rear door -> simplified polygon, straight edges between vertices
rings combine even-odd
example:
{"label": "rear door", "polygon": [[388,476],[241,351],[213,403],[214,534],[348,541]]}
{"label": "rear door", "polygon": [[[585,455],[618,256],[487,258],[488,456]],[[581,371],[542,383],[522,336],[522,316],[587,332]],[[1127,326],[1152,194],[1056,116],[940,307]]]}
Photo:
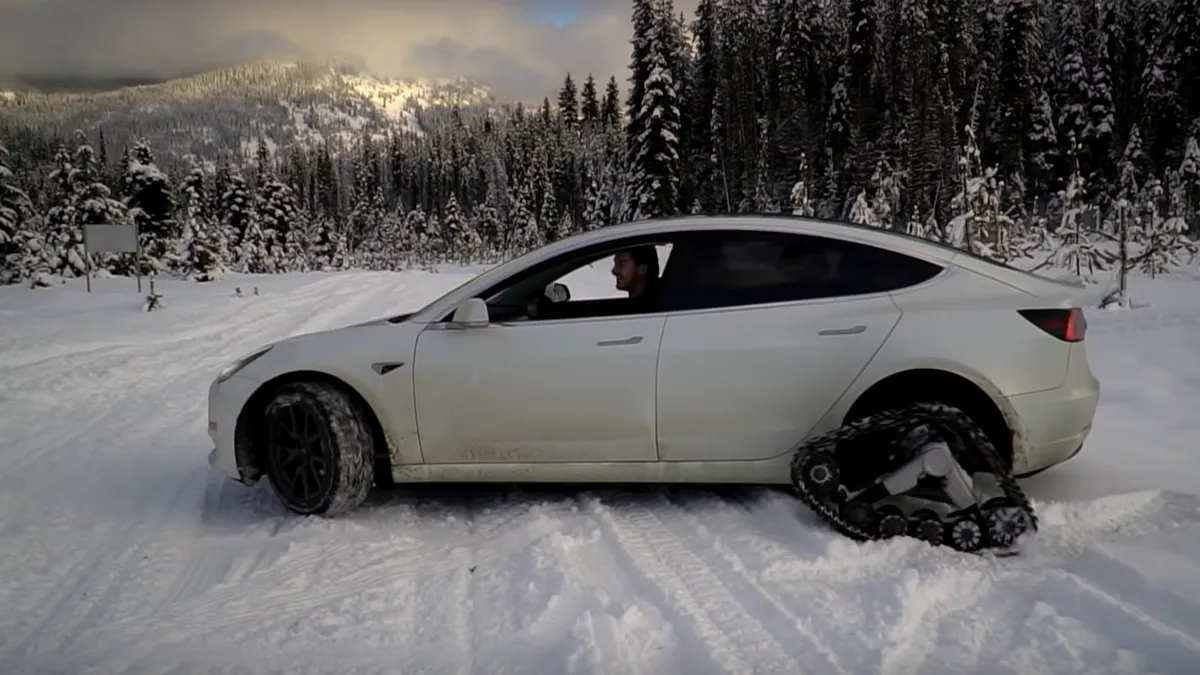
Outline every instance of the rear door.
{"label": "rear door", "polygon": [[[839,240],[776,232],[729,231],[705,233],[677,243],[664,277],[668,314],[658,361],[658,446],[660,459],[667,461],[768,459],[786,452],[807,435],[864,369],[899,320],[901,314],[887,293],[901,275],[933,275],[941,268],[877,248]],[[908,262],[925,268],[904,270]]]}

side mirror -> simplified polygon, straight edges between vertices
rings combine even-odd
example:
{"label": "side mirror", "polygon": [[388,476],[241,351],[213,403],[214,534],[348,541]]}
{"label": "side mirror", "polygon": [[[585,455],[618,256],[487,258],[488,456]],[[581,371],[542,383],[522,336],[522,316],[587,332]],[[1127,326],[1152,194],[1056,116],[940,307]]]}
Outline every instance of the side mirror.
{"label": "side mirror", "polygon": [[462,328],[478,328],[487,327],[490,322],[489,312],[486,303],[481,298],[469,298],[458,306],[451,318],[452,325]]}
{"label": "side mirror", "polygon": [[552,283],[545,288],[544,295],[553,303],[559,303],[569,301],[571,296],[569,289],[565,284],[559,283]]}

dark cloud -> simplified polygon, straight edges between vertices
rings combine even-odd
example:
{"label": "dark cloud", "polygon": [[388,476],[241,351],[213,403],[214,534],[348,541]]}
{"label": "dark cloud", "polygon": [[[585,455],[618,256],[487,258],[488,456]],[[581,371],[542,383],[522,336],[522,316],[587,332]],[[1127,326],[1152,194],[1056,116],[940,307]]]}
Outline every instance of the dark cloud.
{"label": "dark cloud", "polygon": [[430,44],[418,45],[410,50],[407,60],[408,68],[415,72],[425,73],[430,77],[452,77],[460,75],[477,78],[488,83],[498,90],[510,92],[517,96],[538,96],[540,92],[544,92],[547,84],[544,75],[526,66],[511,54],[492,47],[470,48],[449,38],[444,37]]}
{"label": "dark cloud", "polygon": [[[340,54],[357,54],[374,70],[394,75],[435,76],[469,75],[484,79],[501,94],[535,100],[552,93],[568,70],[580,78],[589,71],[604,79],[615,73],[623,81],[629,50],[629,0],[0,0],[0,76],[17,73],[111,76],[169,76],[256,58]],[[677,8],[690,11],[695,0],[686,0]]]}

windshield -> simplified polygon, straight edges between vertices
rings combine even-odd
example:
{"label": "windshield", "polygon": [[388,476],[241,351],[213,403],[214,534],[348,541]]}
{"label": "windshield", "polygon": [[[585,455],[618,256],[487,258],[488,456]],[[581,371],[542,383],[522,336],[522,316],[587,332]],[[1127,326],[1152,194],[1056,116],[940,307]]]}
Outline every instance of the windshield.
{"label": "windshield", "polygon": [[416,311],[407,313],[390,318],[389,323],[400,323],[410,318],[424,313],[448,296],[456,294],[469,285],[476,282],[483,277],[498,274],[502,274],[505,269],[520,262],[524,256],[520,256],[511,260],[497,264],[467,279],[452,289],[440,295]]}

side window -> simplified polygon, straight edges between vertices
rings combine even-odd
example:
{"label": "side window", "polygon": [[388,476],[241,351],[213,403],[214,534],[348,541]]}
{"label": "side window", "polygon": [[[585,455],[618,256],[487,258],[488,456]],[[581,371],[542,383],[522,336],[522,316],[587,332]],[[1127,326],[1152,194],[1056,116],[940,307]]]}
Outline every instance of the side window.
{"label": "side window", "polygon": [[820,237],[784,233],[732,231],[701,235],[679,243],[673,256],[673,264],[664,276],[668,307],[675,310],[727,307],[861,295],[896,290],[923,282],[942,270],[939,266],[898,253],[867,245]]}
{"label": "side window", "polygon": [[[553,283],[562,283],[569,288],[572,300],[594,300],[627,298],[627,293],[617,289],[612,271],[614,264],[614,253],[575,268],[557,279]],[[655,246],[659,263],[659,270],[664,270],[671,254],[672,243],[664,243]]]}
{"label": "side window", "polygon": [[[668,235],[655,237],[642,236],[618,242],[610,242],[567,253],[517,272],[478,294],[487,303],[493,322],[536,321],[624,316],[661,310],[658,293],[646,293],[631,303],[631,292],[619,288],[613,272],[616,252],[634,248],[655,250],[659,262],[654,288],[659,288],[664,267],[672,257],[673,243]],[[566,294],[552,292],[550,286],[554,284],[566,286]],[[450,313],[442,321],[449,321]]]}

